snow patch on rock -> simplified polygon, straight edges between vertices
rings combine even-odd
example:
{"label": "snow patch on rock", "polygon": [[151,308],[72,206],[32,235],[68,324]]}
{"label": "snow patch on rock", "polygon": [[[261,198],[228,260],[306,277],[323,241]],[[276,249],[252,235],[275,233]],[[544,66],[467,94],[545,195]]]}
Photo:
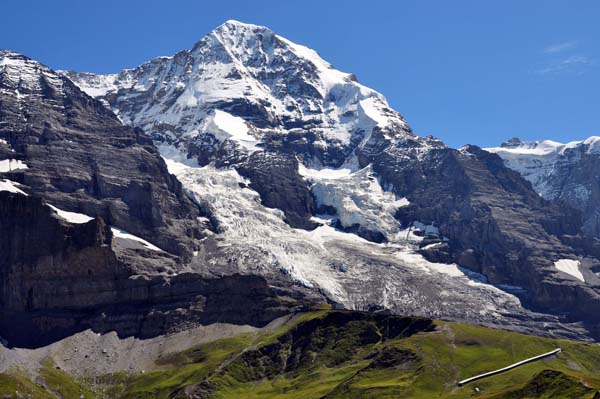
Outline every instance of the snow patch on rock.
{"label": "snow patch on rock", "polygon": [[581,281],[581,282],[585,282],[584,276],[579,269],[580,264],[580,260],[566,259],[561,259],[553,263],[555,267],[560,271],[569,275]]}
{"label": "snow patch on rock", "polygon": [[65,211],[58,208],[52,205],[48,204],[48,206],[54,210],[60,217],[70,223],[77,224],[83,224],[93,220],[93,217],[80,213]]}
{"label": "snow patch on rock", "polygon": [[222,140],[229,139],[235,141],[243,147],[249,150],[254,150],[258,141],[248,133],[249,129],[244,119],[238,117],[217,109],[214,113],[214,115],[207,120],[208,122],[205,130],[214,134],[218,138]]}
{"label": "snow patch on rock", "polygon": [[[119,228],[111,226],[111,230],[114,238],[125,240],[133,241],[141,244],[144,248],[155,251],[162,251],[161,249],[147,241],[139,237],[129,233]],[[87,223],[94,218],[85,214],[74,212],[65,211],[58,208],[52,205],[48,204],[48,206],[56,212],[58,216],[70,223],[77,224],[82,224]]]}
{"label": "snow patch on rock", "polygon": [[25,163],[20,160],[14,159],[7,159],[3,160],[0,160],[0,173],[8,172],[21,169],[28,169],[28,167]]}
{"label": "snow patch on rock", "polygon": [[155,251],[162,251],[160,248],[141,238],[116,227],[111,227],[112,233],[113,233],[113,237],[121,239],[126,240],[134,241],[139,243],[147,249]]}
{"label": "snow patch on rock", "polygon": [[19,188],[18,187],[19,184],[10,180],[6,179],[0,179],[0,191],[6,191],[14,193],[21,194],[27,196],[28,194],[23,191]]}

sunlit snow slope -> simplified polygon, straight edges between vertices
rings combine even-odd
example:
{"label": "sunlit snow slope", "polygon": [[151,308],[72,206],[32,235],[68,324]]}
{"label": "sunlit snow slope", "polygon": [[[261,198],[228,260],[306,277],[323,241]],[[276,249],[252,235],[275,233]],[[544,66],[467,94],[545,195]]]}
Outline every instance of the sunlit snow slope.
{"label": "sunlit snow slope", "polygon": [[201,39],[191,50],[182,51],[171,57],[160,57],[133,69],[125,70],[117,74],[101,76],[66,72],[83,90],[94,96],[102,96],[108,100],[124,122],[142,127],[147,132],[170,143],[195,142],[197,146],[206,145],[206,133],[212,133],[219,142],[229,139],[252,151],[256,142],[271,143],[282,136],[301,135],[299,146],[310,142],[316,150],[309,161],[320,164],[339,166],[357,145],[365,144],[374,126],[410,136],[409,129],[401,115],[391,109],[382,95],[356,82],[353,75],[336,70],[313,50],[284,39],[265,27],[232,21],[228,21]]}

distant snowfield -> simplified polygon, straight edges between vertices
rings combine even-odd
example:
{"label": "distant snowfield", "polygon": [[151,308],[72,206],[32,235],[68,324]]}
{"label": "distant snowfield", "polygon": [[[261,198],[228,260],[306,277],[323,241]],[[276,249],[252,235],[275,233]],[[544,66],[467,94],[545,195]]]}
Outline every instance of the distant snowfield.
{"label": "distant snowfield", "polygon": [[[600,136],[592,136],[584,140],[570,142],[564,144],[550,140],[527,142],[522,142],[515,146],[484,148],[487,151],[498,154],[504,161],[507,167],[516,171],[531,183],[540,196],[551,200],[556,199],[557,194],[553,188],[551,181],[551,177],[557,173],[556,164],[570,151],[581,148],[582,152],[590,154],[600,154]],[[576,193],[581,199],[586,199],[590,194],[585,187],[578,187]]]}
{"label": "distant snowfield", "polygon": [[555,267],[559,270],[581,281],[581,282],[585,282],[584,276],[579,269],[580,261],[578,260],[566,259],[562,259],[554,262]]}
{"label": "distant snowfield", "polygon": [[567,143],[562,143],[550,140],[528,142],[524,142],[517,146],[511,147],[497,147],[485,148],[485,150],[496,153],[500,152],[516,154],[533,155],[537,155],[541,156],[556,153],[562,155],[568,150],[576,148],[585,144],[587,153],[600,153],[600,136],[591,136],[586,139],[579,141],[574,141]]}

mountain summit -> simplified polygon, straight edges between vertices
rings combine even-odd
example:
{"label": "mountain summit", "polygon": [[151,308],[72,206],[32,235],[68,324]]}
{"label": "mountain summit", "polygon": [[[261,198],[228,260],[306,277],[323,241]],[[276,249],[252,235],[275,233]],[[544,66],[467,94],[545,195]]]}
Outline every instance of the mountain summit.
{"label": "mountain summit", "polygon": [[373,128],[377,127],[394,136],[414,138],[402,116],[391,109],[382,95],[356,82],[354,76],[335,69],[314,51],[283,38],[265,27],[233,21],[228,21],[204,37],[190,50],[182,51],[171,57],[159,57],[136,68],[113,75],[98,77],[87,74],[65,73],[85,91],[92,95],[105,97],[118,112],[120,118],[126,123],[138,125],[153,136],[176,144],[193,141],[200,145],[205,145],[207,132],[217,132],[216,139],[230,138],[246,150],[258,146],[268,147],[281,140],[290,141],[294,145],[310,146],[314,153],[306,154],[312,164],[337,167],[343,164],[357,146],[364,146],[368,141]]}

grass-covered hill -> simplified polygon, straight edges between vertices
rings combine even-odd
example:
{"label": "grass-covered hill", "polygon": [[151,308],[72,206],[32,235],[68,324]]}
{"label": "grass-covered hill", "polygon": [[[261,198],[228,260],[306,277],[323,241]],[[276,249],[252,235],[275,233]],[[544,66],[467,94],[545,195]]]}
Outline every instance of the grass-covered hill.
{"label": "grass-covered hill", "polygon": [[[547,339],[457,323],[435,322],[424,319],[358,312],[320,310],[298,314],[278,330],[244,334],[204,344],[156,360],[156,369],[142,374],[112,374],[88,380],[75,379],[54,367],[52,359],[48,358],[36,376],[16,370],[0,375],[0,398],[249,398],[307,399],[362,398],[566,398],[600,399],[600,346],[571,341]],[[525,365],[511,371],[459,387],[456,381],[559,348],[564,350],[557,356]]]}

